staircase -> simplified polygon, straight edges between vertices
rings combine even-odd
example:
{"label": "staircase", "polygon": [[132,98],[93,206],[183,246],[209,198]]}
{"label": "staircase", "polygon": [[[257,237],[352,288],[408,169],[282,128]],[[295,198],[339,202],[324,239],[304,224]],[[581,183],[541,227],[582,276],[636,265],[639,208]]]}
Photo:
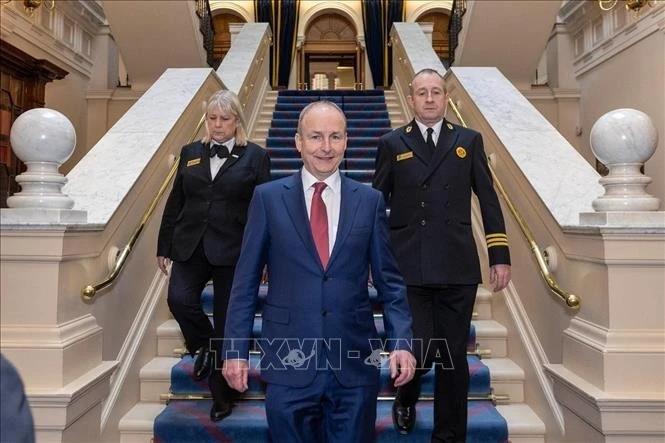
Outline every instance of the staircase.
{"label": "staircase", "polygon": [[374,171],[374,162],[378,138],[392,129],[383,91],[374,90],[368,91],[280,91],[276,104],[270,126],[267,132],[266,147],[270,154],[273,180],[293,174],[303,165],[299,154],[295,147],[294,137],[296,132],[299,114],[303,107],[314,101],[327,100],[336,103],[344,112],[347,119],[348,141],[344,159],[340,166],[342,174],[364,183],[371,183]]}
{"label": "staircase", "polygon": [[[193,441],[268,442],[263,398],[264,387],[257,370],[250,372],[250,388],[231,416],[218,423],[212,423],[208,418],[211,402],[206,382],[195,382],[191,377],[193,361],[189,356],[183,357],[184,343],[177,323],[172,318],[158,327],[158,356],[143,367],[140,373],[140,401],[120,421],[121,442],[180,442]],[[469,411],[469,441],[544,442],[545,429],[542,422],[524,401],[524,371],[507,357],[507,329],[492,319],[491,293],[481,287],[478,291],[468,348],[468,355],[471,379]],[[263,138],[271,156],[273,178],[283,177],[296,171],[302,165],[293,142],[299,111],[307,103],[322,98],[336,102],[347,116],[349,137],[345,159],[341,166],[342,173],[365,183],[371,182],[377,138],[392,129],[386,104],[392,101],[380,91],[345,91],[344,96],[338,91],[283,91],[278,94],[272,93],[259,118],[259,127],[251,136],[257,142]],[[377,413],[377,442],[428,442],[432,424],[433,370],[423,380],[422,400],[418,404],[418,421],[412,435],[406,438],[394,432],[391,417],[391,406],[394,393],[384,365],[382,369],[382,384]],[[203,294],[204,310],[212,312],[212,287],[208,286]],[[375,314],[375,321],[378,333],[383,333],[383,322],[380,314]],[[257,315],[254,330],[254,336],[260,335],[261,317]],[[258,361],[259,353],[252,353],[252,361]],[[269,108],[275,109],[268,125]],[[264,298],[267,288],[261,287],[260,295]],[[398,111],[393,105],[389,115]]]}

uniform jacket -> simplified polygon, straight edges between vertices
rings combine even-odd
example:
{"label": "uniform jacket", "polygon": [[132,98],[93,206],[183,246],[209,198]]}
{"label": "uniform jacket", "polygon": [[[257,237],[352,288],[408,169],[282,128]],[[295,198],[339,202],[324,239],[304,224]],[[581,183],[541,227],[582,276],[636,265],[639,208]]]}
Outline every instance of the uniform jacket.
{"label": "uniform jacket", "polygon": [[478,132],[452,124],[444,120],[434,153],[430,153],[415,120],[383,136],[379,140],[373,185],[383,193],[390,210],[390,230],[392,242],[400,269],[408,285],[478,284],[481,280],[480,265],[471,225],[471,191],[477,195],[480,206],[488,251],[490,265],[510,263],[508,245],[502,213],[489,170],[481,136]]}
{"label": "uniform jacket", "polygon": [[[378,384],[379,371],[376,365],[381,348],[374,322],[368,291],[368,276],[370,264],[379,301],[383,306],[385,328],[389,339],[411,339],[411,320],[404,282],[398,271],[389,242],[385,206],[380,192],[342,176],[340,216],[336,240],[326,270],[322,266],[314,244],[305,203],[301,175],[297,174],[257,187],[249,209],[249,218],[231,292],[225,331],[224,351],[234,351],[225,358],[247,358],[257,299],[257,292],[262,268],[267,262],[270,282],[262,313],[262,338],[258,343],[263,351],[261,374],[265,381],[287,386],[300,387],[308,385],[316,374],[316,369],[333,370],[340,383],[346,387]],[[387,349],[407,349],[406,342],[387,344]]]}
{"label": "uniform jacket", "polygon": [[157,255],[171,258],[175,261],[184,261],[188,260],[202,239],[206,256],[212,265],[221,266],[234,266],[239,255],[242,236],[246,222],[248,205],[256,185],[266,182],[270,177],[270,162],[267,152],[256,144],[250,143],[246,146],[235,146],[215,177],[211,177],[210,166],[209,145],[199,141],[182,147],[177,173],[164,210],[158,240]]}

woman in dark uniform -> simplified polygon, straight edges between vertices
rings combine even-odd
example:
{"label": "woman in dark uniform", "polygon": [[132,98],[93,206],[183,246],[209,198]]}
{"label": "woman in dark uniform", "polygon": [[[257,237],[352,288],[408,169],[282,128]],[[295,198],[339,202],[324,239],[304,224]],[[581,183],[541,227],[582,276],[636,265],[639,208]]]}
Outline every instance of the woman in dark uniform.
{"label": "woman in dark uniform", "polygon": [[[188,352],[196,357],[194,365],[194,378],[200,380],[208,376],[213,402],[210,417],[214,422],[230,415],[236,392],[230,388],[221,375],[221,361],[215,359],[223,334],[229,297],[236,263],[239,255],[249,202],[257,185],[270,180],[270,161],[266,150],[248,140],[243,111],[237,96],[231,91],[223,90],[216,93],[208,100],[206,108],[206,136],[200,141],[184,146],[181,152],[177,174],[164,210],[158,239],[157,262],[162,272],[167,273],[168,263],[173,262],[168,292],[168,305],[183,334]],[[201,294],[206,284],[212,277],[214,296],[213,327],[202,309]]]}

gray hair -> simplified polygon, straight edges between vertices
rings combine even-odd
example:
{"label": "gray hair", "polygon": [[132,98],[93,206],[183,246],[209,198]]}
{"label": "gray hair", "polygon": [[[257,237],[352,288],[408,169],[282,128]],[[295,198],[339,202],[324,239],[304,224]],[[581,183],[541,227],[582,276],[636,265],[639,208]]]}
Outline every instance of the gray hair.
{"label": "gray hair", "polygon": [[[225,113],[229,113],[238,119],[239,123],[235,132],[235,143],[239,146],[246,146],[248,142],[248,137],[246,127],[246,122],[241,104],[236,94],[228,90],[220,90],[212,95],[205,104],[205,108],[206,118],[213,109],[219,109]],[[206,143],[210,141],[211,137],[207,125],[205,125],[206,135],[202,138],[202,142]]]}
{"label": "gray hair", "polygon": [[424,68],[414,74],[410,83],[409,84],[409,95],[413,95],[414,91],[413,90],[413,83],[416,78],[422,75],[426,75],[426,74],[438,76],[442,81],[444,85],[444,93],[448,93],[445,83],[444,78],[437,70],[430,68]]}
{"label": "gray hair", "polygon": [[302,122],[306,114],[311,110],[315,108],[322,107],[326,106],[335,110],[339,112],[342,117],[344,124],[344,130],[346,133],[347,125],[347,121],[346,117],[341,109],[338,105],[331,101],[325,100],[318,100],[310,103],[303,108],[300,113],[298,121],[297,132],[299,134],[301,134],[301,130]]}

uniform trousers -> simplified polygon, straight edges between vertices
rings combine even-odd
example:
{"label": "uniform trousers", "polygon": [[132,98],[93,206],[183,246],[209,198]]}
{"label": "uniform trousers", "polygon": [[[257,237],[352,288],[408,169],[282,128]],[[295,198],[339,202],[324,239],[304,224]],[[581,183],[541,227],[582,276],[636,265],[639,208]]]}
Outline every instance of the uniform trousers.
{"label": "uniform trousers", "polygon": [[402,405],[415,405],[421,390],[421,377],[429,371],[434,363],[435,373],[434,412],[434,428],[431,442],[464,442],[466,438],[467,418],[467,401],[469,382],[469,372],[466,352],[472,314],[476,296],[477,285],[447,285],[443,286],[408,286],[407,291],[413,322],[414,351],[418,364],[414,378],[408,383],[398,389],[398,396]]}

